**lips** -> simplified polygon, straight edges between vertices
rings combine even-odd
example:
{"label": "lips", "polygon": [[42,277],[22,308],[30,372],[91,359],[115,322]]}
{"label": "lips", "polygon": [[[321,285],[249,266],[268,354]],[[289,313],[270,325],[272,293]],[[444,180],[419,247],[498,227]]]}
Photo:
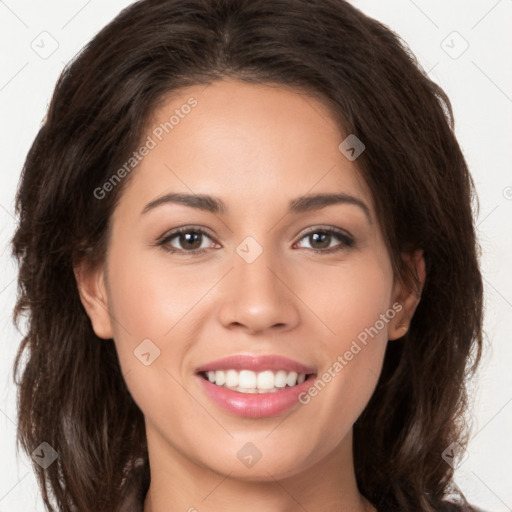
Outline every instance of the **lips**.
{"label": "lips", "polygon": [[199,367],[195,372],[205,393],[213,402],[224,410],[236,415],[256,418],[277,415],[298,404],[298,396],[310,386],[316,375],[314,368],[284,357],[275,355],[265,356],[259,356],[239,355],[217,360]]}
{"label": "lips", "polygon": [[308,374],[315,373],[315,369],[285,357],[274,355],[259,356],[241,355],[232,356],[217,360],[199,367],[196,372],[203,372],[232,369],[239,370],[251,370],[257,372],[266,370],[277,371],[282,370],[290,372],[291,371]]}

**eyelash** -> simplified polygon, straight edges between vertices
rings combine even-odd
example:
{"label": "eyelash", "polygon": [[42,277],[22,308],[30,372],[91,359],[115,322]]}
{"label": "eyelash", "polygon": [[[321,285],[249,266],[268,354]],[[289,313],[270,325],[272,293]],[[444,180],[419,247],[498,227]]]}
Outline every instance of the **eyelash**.
{"label": "eyelash", "polygon": [[[167,245],[172,239],[181,234],[188,233],[196,233],[207,236],[209,238],[214,239],[204,229],[192,226],[186,226],[172,231],[157,241],[156,245],[173,254],[181,254],[187,256],[195,256],[206,252],[211,247],[200,249],[196,249],[191,251],[187,251],[180,249],[171,248]],[[352,236],[341,230],[333,228],[328,228],[324,229],[318,228],[313,228],[301,236],[299,242],[306,237],[314,233],[321,233],[330,236],[336,236],[341,242],[339,247],[327,249],[318,249],[312,248],[307,250],[324,255],[334,253],[355,246],[355,241]]]}

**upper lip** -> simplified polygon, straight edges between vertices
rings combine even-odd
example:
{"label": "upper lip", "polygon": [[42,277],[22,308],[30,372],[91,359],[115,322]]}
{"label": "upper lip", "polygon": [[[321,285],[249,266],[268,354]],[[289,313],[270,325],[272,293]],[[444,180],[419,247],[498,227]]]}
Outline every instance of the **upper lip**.
{"label": "upper lip", "polygon": [[230,369],[241,370],[247,369],[257,372],[268,370],[276,371],[280,370],[291,371],[307,374],[315,373],[315,369],[304,365],[298,362],[282,356],[276,355],[265,355],[261,356],[249,355],[234,355],[210,362],[197,368],[196,373],[220,370],[226,370]]}

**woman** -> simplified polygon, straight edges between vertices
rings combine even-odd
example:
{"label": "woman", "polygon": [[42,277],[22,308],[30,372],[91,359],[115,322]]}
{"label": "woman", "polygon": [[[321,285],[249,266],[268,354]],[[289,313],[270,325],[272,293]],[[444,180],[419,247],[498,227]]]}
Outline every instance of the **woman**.
{"label": "woman", "polygon": [[27,157],[17,197],[19,226],[12,243],[20,265],[19,298],[14,315],[29,311],[29,325],[15,364],[18,374],[23,353],[29,351],[19,383],[19,442],[33,457],[47,510],[143,511],[212,510],[424,511],[473,510],[463,499],[452,503],[454,462],[466,443],[462,415],[466,404],[465,379],[475,368],[481,352],[482,286],[471,207],[473,184],[454,133],[450,102],[442,90],[428,78],[395,34],[340,0],[144,0],[131,5],[97,35],[60,77],[46,119]]}

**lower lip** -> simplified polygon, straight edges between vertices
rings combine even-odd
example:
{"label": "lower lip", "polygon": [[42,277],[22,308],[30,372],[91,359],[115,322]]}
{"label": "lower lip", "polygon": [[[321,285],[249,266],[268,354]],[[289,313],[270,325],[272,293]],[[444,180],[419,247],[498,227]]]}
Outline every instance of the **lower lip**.
{"label": "lower lip", "polygon": [[231,390],[211,383],[199,375],[197,377],[209,397],[218,405],[225,410],[238,416],[254,418],[268,417],[277,415],[286,411],[298,404],[298,396],[309,388],[315,377],[312,373],[302,384],[291,387],[286,387],[279,391],[271,393],[244,393]]}

